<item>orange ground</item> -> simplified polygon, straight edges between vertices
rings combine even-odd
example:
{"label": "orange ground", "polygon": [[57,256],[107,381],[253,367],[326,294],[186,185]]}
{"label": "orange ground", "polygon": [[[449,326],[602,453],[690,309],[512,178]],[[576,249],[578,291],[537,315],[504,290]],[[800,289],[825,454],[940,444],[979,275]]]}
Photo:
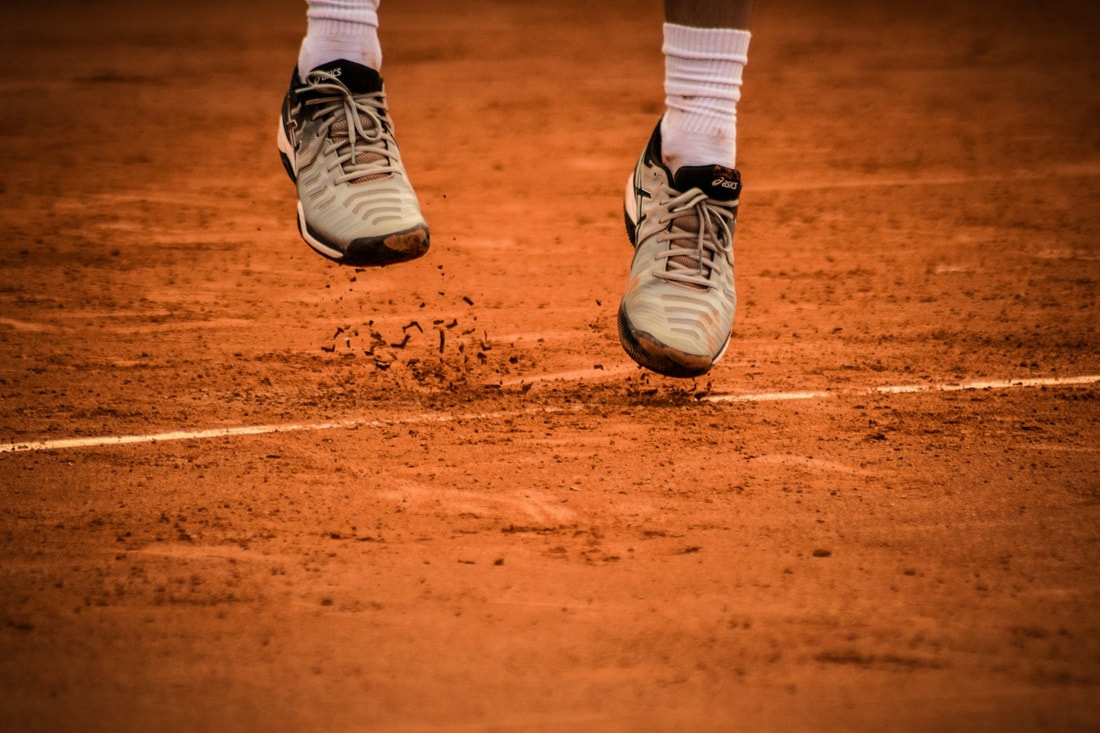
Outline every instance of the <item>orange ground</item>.
{"label": "orange ground", "polygon": [[[357,419],[355,428],[0,453],[0,726],[3,730],[756,731],[1096,730],[1100,725],[1099,384],[891,394],[875,387],[1100,375],[1096,286],[1100,280],[1100,48],[1090,2],[759,2],[740,118],[740,164],[746,181],[737,246],[740,303],[734,346],[709,378],[689,383],[645,375],[620,351],[613,321],[630,254],[621,223],[621,187],[661,110],[660,2],[388,1],[382,9],[387,84],[407,164],[433,230],[428,258],[382,271],[339,268],[309,251],[293,228],[293,192],[273,148],[277,113],[305,23],[301,1],[202,3],[36,2],[0,11],[5,58],[0,129],[0,443]],[[724,398],[823,390],[831,396],[763,402]]]}

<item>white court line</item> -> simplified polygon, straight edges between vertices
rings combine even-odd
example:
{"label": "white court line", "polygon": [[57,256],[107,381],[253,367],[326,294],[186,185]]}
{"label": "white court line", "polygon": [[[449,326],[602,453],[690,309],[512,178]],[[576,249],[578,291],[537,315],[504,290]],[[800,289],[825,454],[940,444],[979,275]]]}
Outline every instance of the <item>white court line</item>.
{"label": "white court line", "polygon": [[261,425],[211,429],[191,431],[179,431],[139,435],[101,436],[0,444],[0,452],[15,452],[148,443],[194,439],[209,439],[227,437],[269,434],[279,432],[291,432],[307,430],[326,430],[364,426],[371,426],[376,422],[381,426],[381,422],[362,420],[344,420],[307,424]]}
{"label": "white court line", "polygon": [[[153,443],[186,440],[197,440],[281,433],[343,429],[388,427],[398,425],[490,420],[530,414],[549,414],[584,409],[582,404],[568,408],[542,406],[513,411],[463,414],[426,413],[388,420],[360,418],[310,423],[294,423],[245,426],[188,431],[177,431],[139,435],[102,436],[7,443],[0,443],[0,454],[8,453]],[[708,395],[699,401],[714,403],[742,403],[820,399],[847,394],[878,394],[889,395],[928,392],[943,392],[1085,385],[1100,383],[1100,374],[1058,378],[1031,378],[916,385],[891,385],[869,388],[832,391],[793,391],[787,392]]]}
{"label": "white court line", "polygon": [[1100,375],[1086,375],[1086,376],[1055,378],[1027,378],[1011,380],[977,381],[958,383],[949,383],[934,385],[909,385],[876,387],[873,391],[884,394],[893,394],[930,391],[949,391],[1000,389],[1019,387],[1069,386],[1084,385],[1100,382]]}
{"label": "white court line", "polygon": [[818,399],[834,396],[836,392],[822,391],[794,391],[790,392],[766,393],[756,393],[729,395],[725,394],[709,395],[700,398],[700,401],[711,402],[761,402]]}
{"label": "white court line", "polygon": [[900,177],[864,177],[823,181],[787,181],[779,182],[755,181],[751,188],[752,192],[790,192],[843,189],[859,189],[932,186],[967,185],[978,183],[1009,183],[1039,179],[1093,178],[1100,175],[1100,166],[1092,164],[1072,164],[1035,171],[979,174],[958,174],[930,175],[912,178]]}
{"label": "white court line", "polygon": [[25,321],[4,317],[0,317],[0,326],[7,326],[17,331],[30,332],[54,332],[59,329],[55,326],[45,324]]}
{"label": "white court line", "polygon": [[527,414],[548,414],[562,412],[562,408],[542,407],[515,411],[462,414],[428,413],[393,419],[359,418],[311,423],[294,423],[244,426],[187,431],[174,431],[151,434],[101,436],[7,443],[0,444],[0,453],[54,450],[87,447],[98,447],[189,440],[196,440],[282,433],[344,429],[389,427],[410,424],[442,423],[458,421],[499,419]]}
{"label": "white court line", "polygon": [[1001,389],[1032,387],[1086,385],[1100,382],[1100,375],[1083,376],[1059,378],[1027,378],[1008,380],[976,381],[953,383],[903,385],[890,385],[864,389],[831,391],[767,393],[728,395],[706,395],[699,400],[708,402],[757,402],[824,398],[844,394],[906,394],[924,392],[946,392],[972,390]]}

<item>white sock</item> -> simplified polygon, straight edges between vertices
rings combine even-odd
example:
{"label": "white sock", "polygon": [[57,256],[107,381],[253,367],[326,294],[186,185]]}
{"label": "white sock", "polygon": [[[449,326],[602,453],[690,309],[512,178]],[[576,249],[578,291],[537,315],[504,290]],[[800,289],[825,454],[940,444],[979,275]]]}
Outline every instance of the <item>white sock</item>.
{"label": "white sock", "polygon": [[378,7],[381,0],[308,0],[307,33],[300,47],[298,66],[300,76],[304,77],[310,70],[322,64],[339,59],[346,59],[379,70],[382,63],[382,52],[378,36]]}
{"label": "white sock", "polygon": [[661,124],[663,154],[667,166],[674,172],[682,166],[717,164],[733,168],[736,162],[736,110],[751,34],[746,30],[692,27],[666,23],[662,26],[664,35],[666,112]]}

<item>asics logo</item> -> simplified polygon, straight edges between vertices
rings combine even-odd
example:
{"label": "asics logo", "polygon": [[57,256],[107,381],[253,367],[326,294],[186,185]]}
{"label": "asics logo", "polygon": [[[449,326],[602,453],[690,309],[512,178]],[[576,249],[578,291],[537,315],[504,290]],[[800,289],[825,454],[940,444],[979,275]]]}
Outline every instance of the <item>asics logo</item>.
{"label": "asics logo", "polygon": [[728,189],[729,190],[737,190],[739,185],[737,181],[724,178],[713,178],[711,185],[712,187]]}

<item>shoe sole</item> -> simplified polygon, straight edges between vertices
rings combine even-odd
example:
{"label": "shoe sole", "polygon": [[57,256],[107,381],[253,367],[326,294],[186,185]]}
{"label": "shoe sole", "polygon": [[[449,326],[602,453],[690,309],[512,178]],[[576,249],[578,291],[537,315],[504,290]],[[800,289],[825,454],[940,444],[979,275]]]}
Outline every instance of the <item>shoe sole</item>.
{"label": "shoe sole", "polygon": [[[677,378],[693,378],[707,373],[724,355],[730,344],[729,335],[717,356],[712,360],[708,357],[689,354],[665,344],[647,332],[636,329],[631,323],[621,302],[618,312],[618,331],[621,344],[629,356],[640,365],[659,374]],[[632,249],[637,246],[636,230],[637,212],[633,196],[633,175],[628,179],[624,200],[624,223]]]}
{"label": "shoe sole", "polygon": [[[345,250],[328,241],[311,228],[306,220],[302,203],[297,201],[297,223],[300,236],[317,253],[339,264],[350,266],[384,266],[407,261],[421,257],[427,252],[430,246],[430,231],[424,227],[416,227],[378,237],[367,237],[353,240]],[[297,183],[297,176],[293,160],[293,151],[280,120],[277,142],[282,164],[292,182]]]}

